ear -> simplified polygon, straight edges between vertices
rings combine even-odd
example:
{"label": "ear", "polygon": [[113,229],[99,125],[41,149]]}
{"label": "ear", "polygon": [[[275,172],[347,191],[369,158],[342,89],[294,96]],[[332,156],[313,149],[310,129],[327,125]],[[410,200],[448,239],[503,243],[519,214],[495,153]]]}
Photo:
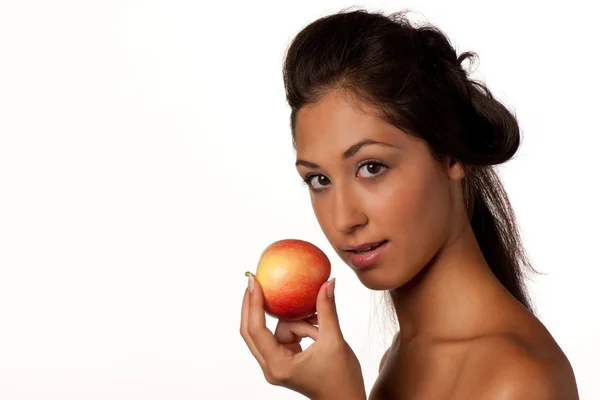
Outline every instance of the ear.
{"label": "ear", "polygon": [[456,181],[462,180],[465,176],[465,172],[464,165],[458,160],[452,156],[446,156],[444,163],[446,173],[449,179]]}

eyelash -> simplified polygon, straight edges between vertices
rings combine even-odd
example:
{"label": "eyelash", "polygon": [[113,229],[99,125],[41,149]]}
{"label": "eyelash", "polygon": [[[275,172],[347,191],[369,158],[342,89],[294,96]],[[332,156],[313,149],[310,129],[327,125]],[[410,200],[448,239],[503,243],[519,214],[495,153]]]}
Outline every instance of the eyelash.
{"label": "eyelash", "polygon": [[[323,174],[312,173],[308,173],[302,180],[302,186],[308,186],[311,191],[315,192],[319,192],[324,189],[315,189],[310,185],[310,181],[316,176],[320,176]],[[380,166],[384,169],[388,169],[389,167],[381,161],[374,159],[368,159],[361,162],[357,168],[357,172],[361,168],[367,165],[371,164]],[[364,178],[367,179],[375,179],[381,176],[382,172],[370,178]]]}

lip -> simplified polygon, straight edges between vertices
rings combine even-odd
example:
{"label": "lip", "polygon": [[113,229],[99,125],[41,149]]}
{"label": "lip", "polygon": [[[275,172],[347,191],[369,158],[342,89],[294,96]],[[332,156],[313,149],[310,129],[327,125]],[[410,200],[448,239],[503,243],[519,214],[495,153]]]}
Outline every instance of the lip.
{"label": "lip", "polygon": [[357,246],[350,246],[342,249],[345,251],[361,251],[369,248],[380,243],[384,242],[386,240],[382,240],[380,241],[364,243],[363,243]]}
{"label": "lip", "polygon": [[360,251],[361,248],[367,248],[382,242],[375,242],[363,244],[359,246],[346,248],[345,250],[352,265],[357,268],[362,269],[367,268],[373,266],[380,260],[382,251],[386,248],[388,242],[386,239],[383,244],[376,248],[370,251],[363,253],[358,254],[356,251]]}

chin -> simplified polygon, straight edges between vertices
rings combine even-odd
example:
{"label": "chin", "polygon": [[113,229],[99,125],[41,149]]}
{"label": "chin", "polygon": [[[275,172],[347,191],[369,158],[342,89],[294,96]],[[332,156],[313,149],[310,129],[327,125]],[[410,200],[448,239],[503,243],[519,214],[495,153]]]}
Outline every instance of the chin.
{"label": "chin", "polygon": [[402,283],[399,284],[397,281],[390,276],[390,273],[376,267],[364,270],[354,270],[358,278],[365,287],[371,290],[381,291],[392,290],[402,285]]}
{"label": "chin", "polygon": [[390,285],[389,282],[383,282],[365,279],[363,278],[359,278],[359,279],[363,285],[364,286],[369,289],[375,291],[387,291],[392,290],[398,288],[394,285]]}
{"label": "chin", "polygon": [[[420,269],[415,270],[411,272],[411,269],[397,265],[391,270],[383,265],[379,265],[368,269],[360,270],[353,269],[361,283],[367,288],[371,290],[382,291],[387,291],[397,289],[403,287],[411,282],[415,277],[419,275]],[[400,270],[404,273],[399,274]]]}

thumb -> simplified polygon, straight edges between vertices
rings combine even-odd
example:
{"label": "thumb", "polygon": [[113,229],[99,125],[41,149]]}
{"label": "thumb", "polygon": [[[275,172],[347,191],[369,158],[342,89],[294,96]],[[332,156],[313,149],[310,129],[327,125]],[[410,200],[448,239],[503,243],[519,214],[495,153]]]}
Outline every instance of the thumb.
{"label": "thumb", "polygon": [[324,340],[338,340],[343,338],[338,318],[334,294],[335,282],[335,277],[321,286],[317,299],[317,314],[319,329],[319,339]]}

